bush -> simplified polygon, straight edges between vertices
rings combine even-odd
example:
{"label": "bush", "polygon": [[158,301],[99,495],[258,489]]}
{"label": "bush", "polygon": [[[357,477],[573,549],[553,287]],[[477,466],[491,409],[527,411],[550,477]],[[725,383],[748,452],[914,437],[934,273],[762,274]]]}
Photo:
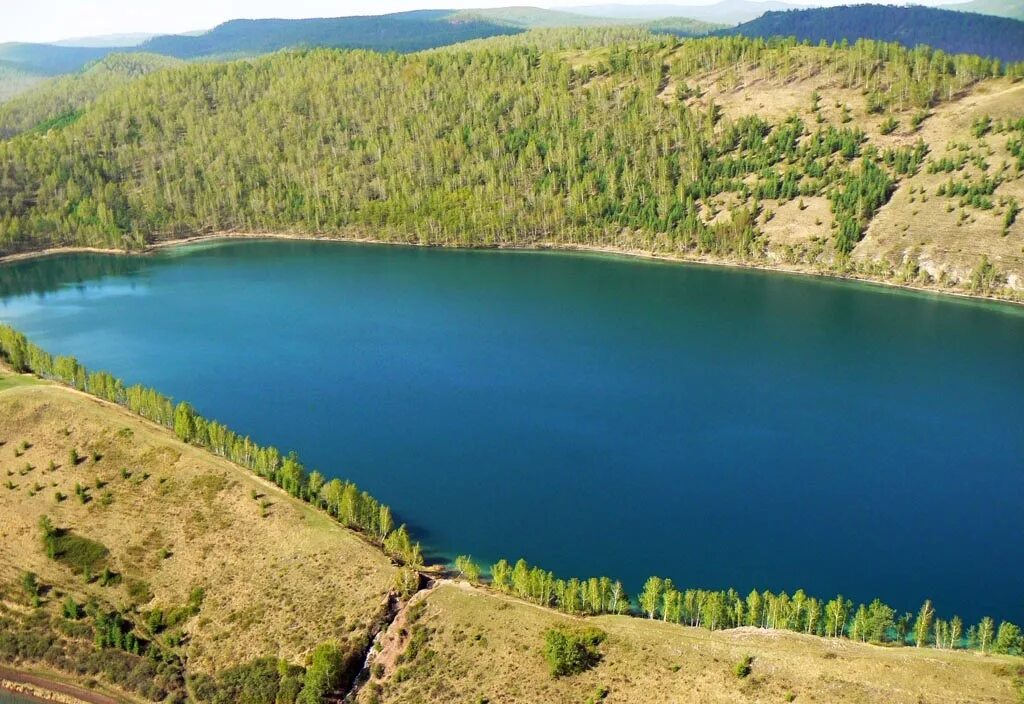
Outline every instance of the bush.
{"label": "bush", "polygon": [[595,666],[600,660],[601,656],[597,648],[606,638],[606,633],[592,627],[582,631],[571,631],[557,628],[548,630],[545,636],[544,654],[553,677],[571,676],[585,671]]}
{"label": "bush", "polygon": [[738,663],[734,667],[734,673],[737,678],[743,679],[750,675],[752,670],[753,656],[747,655]]}

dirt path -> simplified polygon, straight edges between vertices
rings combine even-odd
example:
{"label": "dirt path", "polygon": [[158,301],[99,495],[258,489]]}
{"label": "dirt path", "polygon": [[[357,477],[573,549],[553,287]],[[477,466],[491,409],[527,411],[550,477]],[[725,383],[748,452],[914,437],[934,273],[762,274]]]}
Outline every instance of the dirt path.
{"label": "dirt path", "polygon": [[0,665],[0,689],[5,690],[32,697],[41,701],[56,702],[63,704],[121,704],[122,701],[106,695],[51,680],[41,676],[22,672]]}

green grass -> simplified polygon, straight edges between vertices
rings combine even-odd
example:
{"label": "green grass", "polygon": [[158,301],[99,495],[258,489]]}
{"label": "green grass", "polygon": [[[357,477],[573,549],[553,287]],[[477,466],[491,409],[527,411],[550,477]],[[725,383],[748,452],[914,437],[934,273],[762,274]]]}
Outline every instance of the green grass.
{"label": "green grass", "polygon": [[53,558],[78,573],[94,575],[98,574],[106,564],[109,551],[102,543],[80,536],[76,535],[70,531],[65,531],[53,537]]}
{"label": "green grass", "polygon": [[43,382],[37,378],[25,375],[7,374],[0,372],[0,391],[21,386],[27,386],[39,384]]}

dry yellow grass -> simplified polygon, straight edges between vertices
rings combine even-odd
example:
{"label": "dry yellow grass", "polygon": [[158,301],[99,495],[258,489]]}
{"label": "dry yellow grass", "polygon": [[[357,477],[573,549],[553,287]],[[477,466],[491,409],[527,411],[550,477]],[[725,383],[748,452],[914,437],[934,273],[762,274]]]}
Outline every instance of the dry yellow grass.
{"label": "dry yellow grass", "polygon": [[[743,629],[715,632],[621,616],[575,619],[508,598],[446,583],[425,595],[425,609],[419,621],[430,634],[417,659],[388,670],[360,692],[360,702],[588,702],[602,688],[607,689],[606,702],[733,704],[737,702],[798,702],[886,704],[976,704],[1017,701],[1008,673],[1014,659],[929,649],[883,647],[784,632]],[[594,669],[573,677],[552,679],[541,651],[545,632],[554,625],[596,625],[609,636],[601,646],[602,660]],[[754,657],[751,676],[740,680],[732,669],[747,654]]]}
{"label": "dry yellow grass", "polygon": [[[365,631],[381,610],[395,574],[390,564],[376,549],[314,510],[232,464],[177,441],[170,433],[113,406],[60,386],[7,375],[0,371],[0,471],[16,488],[0,487],[0,584],[11,584],[26,570],[37,572],[42,582],[82,599],[91,594],[120,607],[133,608],[128,582],[146,582],[154,595],[137,609],[182,605],[195,585],[207,590],[201,611],[187,623],[189,671],[213,672],[268,654],[299,663],[316,643]],[[442,582],[438,587],[418,593],[383,636],[377,661],[381,668],[357,695],[360,702],[585,702],[604,688],[607,702],[787,702],[999,703],[1016,701],[1009,673],[1021,667],[1020,659],[913,648],[889,648],[755,629],[715,632],[626,617],[574,618],[462,583]],[[88,583],[42,553],[37,522],[44,513],[56,524],[108,546],[112,568],[125,577],[116,587]],[[594,625],[609,634],[596,669],[557,681],[549,675],[541,650],[545,631],[554,626]],[[402,658],[414,630],[427,635],[415,659]],[[752,675],[741,680],[732,669],[746,654],[754,657]],[[78,503],[74,485],[89,486],[90,502]],[[67,454],[72,447],[86,459],[72,468]],[[271,503],[265,517],[253,490]],[[12,602],[0,607],[24,611],[25,606]],[[57,502],[56,491],[69,497]]]}
{"label": "dry yellow grass", "polygon": [[[154,598],[136,605],[143,609],[184,605],[193,587],[204,587],[206,594],[200,614],[187,623],[189,670],[210,672],[260,656],[271,655],[299,663],[318,642],[366,630],[381,611],[394,578],[391,563],[376,549],[320,513],[233,464],[178,441],[173,435],[118,408],[54,384],[14,385],[0,383],[0,476],[17,488],[0,487],[0,583],[15,582],[24,570],[35,571],[43,582],[82,598],[90,594],[115,605],[133,604],[126,585],[135,579],[148,585]],[[46,513],[56,525],[102,543],[111,551],[111,568],[125,577],[118,586],[86,585],[81,577],[43,554],[37,522]],[[75,497],[75,483],[88,487],[91,500],[83,505]],[[76,467],[68,466],[71,447],[86,459]],[[19,458],[14,455],[22,441],[32,444]],[[262,518],[261,499],[271,503]],[[103,455],[97,463],[92,460],[93,451]],[[68,497],[57,502],[56,491]],[[22,476],[26,463],[34,467]]]}
{"label": "dry yellow grass", "polygon": [[[958,280],[966,280],[983,256],[987,256],[1008,279],[1007,283],[1014,288],[1024,288],[1024,218],[1019,217],[1006,235],[1001,234],[1005,208],[999,206],[989,211],[959,206],[959,199],[936,196],[936,189],[951,178],[971,177],[975,181],[984,173],[969,163],[962,172],[929,174],[925,167],[914,177],[904,180],[889,202],[872,221],[864,239],[854,251],[853,258],[861,262],[885,260],[897,265],[909,257],[917,260],[922,268],[937,280],[943,273]],[[984,156],[990,176],[1004,161],[1014,163],[1007,149],[1008,135],[991,134],[978,138],[971,134],[971,124],[985,114],[995,119],[1018,119],[1024,112],[1024,85],[1003,80],[985,82],[956,103],[940,105],[923,124],[920,137],[931,147],[929,157],[936,160],[962,153]],[[1012,197],[1024,204],[1024,177],[1014,174],[996,188],[994,200]]]}
{"label": "dry yellow grass", "polygon": [[[967,145],[973,154],[985,154],[990,176],[1003,162],[1014,163],[1007,149],[1008,136],[992,134],[976,139],[970,129],[975,120],[986,115],[996,119],[1019,119],[1024,112],[1024,84],[1006,79],[985,80],[951,101],[937,105],[917,131],[910,123],[916,110],[908,108],[891,114],[899,123],[893,132],[884,136],[881,126],[888,115],[870,114],[864,92],[841,87],[838,77],[825,71],[810,71],[783,80],[761,68],[732,67],[698,76],[689,87],[696,93],[688,102],[694,109],[705,110],[713,103],[720,107],[725,121],[756,115],[774,125],[795,114],[812,130],[818,123],[863,129],[869,144],[881,150],[915,144],[920,138],[930,147],[929,159],[938,159],[957,152],[955,145]],[[987,256],[1011,290],[1024,291],[1024,216],[1003,235],[1004,205],[989,211],[959,206],[959,198],[938,197],[935,192],[952,174],[927,174],[927,163],[915,176],[903,179],[890,201],[874,216],[864,238],[852,252],[851,261],[868,277],[888,280],[897,275],[907,260],[931,276],[931,283],[965,288],[983,256]],[[809,199],[805,211],[790,203],[780,207],[766,201],[763,209],[775,211],[770,221],[762,215],[759,222],[767,259],[778,264],[827,265],[836,261],[831,229],[832,216],[827,198]],[[1024,175],[1012,171],[996,190],[993,201],[1012,198],[1024,204]],[[671,81],[659,96],[665,101],[675,100],[676,85]],[[969,175],[976,180],[982,173],[970,167],[953,178]],[[817,115],[812,108],[812,93],[819,93]]]}

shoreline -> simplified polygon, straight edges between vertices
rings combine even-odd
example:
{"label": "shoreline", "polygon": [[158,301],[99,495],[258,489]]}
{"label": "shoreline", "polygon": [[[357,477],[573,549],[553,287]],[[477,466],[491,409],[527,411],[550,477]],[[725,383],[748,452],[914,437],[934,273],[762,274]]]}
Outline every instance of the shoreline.
{"label": "shoreline", "polygon": [[399,241],[359,236],[224,231],[154,242],[139,250],[127,250],[82,246],[59,247],[0,256],[0,265],[66,254],[84,253],[132,256],[145,256],[167,249],[205,242],[223,240],[284,240],[351,243],[462,250],[522,251],[527,252],[576,252],[642,259],[673,264],[688,264],[767,272],[859,283],[899,290],[978,302],[998,303],[1024,307],[1024,297],[1017,299],[993,295],[976,294],[961,290],[901,283],[854,273],[846,274],[818,270],[809,265],[790,265],[784,264],[669,254],[604,245],[584,245],[543,241],[525,245],[484,245],[478,246],[438,245]]}

